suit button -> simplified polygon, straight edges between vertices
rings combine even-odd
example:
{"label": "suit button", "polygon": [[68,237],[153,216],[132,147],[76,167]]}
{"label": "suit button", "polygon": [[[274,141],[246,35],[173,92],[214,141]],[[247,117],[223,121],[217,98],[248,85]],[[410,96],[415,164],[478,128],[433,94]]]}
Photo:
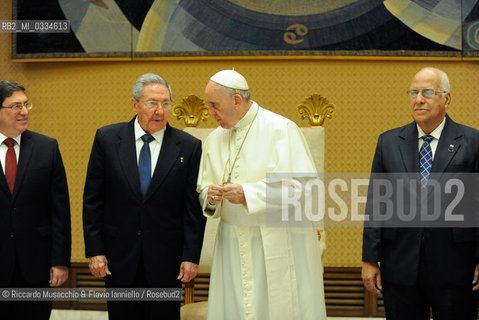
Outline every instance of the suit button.
{"label": "suit button", "polygon": [[11,237],[9,238],[14,238],[14,234],[12,231],[9,236]]}
{"label": "suit button", "polygon": [[142,234],[141,230],[138,230],[137,233],[138,236],[141,236]]}

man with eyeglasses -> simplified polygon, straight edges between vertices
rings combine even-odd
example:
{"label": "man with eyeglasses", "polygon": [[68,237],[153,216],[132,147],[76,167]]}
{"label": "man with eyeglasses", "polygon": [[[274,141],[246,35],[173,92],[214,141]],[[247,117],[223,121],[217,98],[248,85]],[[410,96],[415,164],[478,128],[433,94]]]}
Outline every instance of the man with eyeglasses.
{"label": "man with eyeglasses", "polygon": [[[39,288],[58,287],[67,281],[69,272],[71,248],[71,234],[69,197],[66,176],[57,141],[52,138],[27,130],[30,112],[32,105],[26,96],[24,86],[12,81],[0,80],[0,161],[2,170],[0,176],[0,256],[3,260],[0,264],[0,288]],[[15,301],[6,299],[0,303],[0,313],[4,319],[49,319],[53,301]]]}
{"label": "man with eyeglasses", "polygon": [[[136,116],[129,122],[110,125],[98,129],[93,144],[84,188],[83,215],[85,246],[91,273],[97,277],[104,277],[107,288],[181,288],[181,282],[190,282],[197,274],[205,224],[196,189],[196,183],[201,153],[201,141],[182,131],[169,126],[167,121],[171,103],[171,89],[168,83],[158,75],[148,73],[139,77],[134,84],[131,105]],[[108,300],[109,319],[180,319],[180,301],[118,301]]]}
{"label": "man with eyeglasses", "polygon": [[[477,296],[479,272],[479,233],[475,225],[465,224],[452,225],[447,217],[448,198],[458,191],[439,193],[451,176],[460,178],[467,193],[472,185],[465,173],[471,174],[479,172],[479,131],[454,122],[446,113],[451,97],[448,75],[439,69],[428,67],[420,70],[413,78],[408,94],[411,115],[414,121],[408,125],[388,131],[380,135],[373,161],[363,237],[362,276],[365,287],[371,292],[383,295],[387,319],[430,319],[431,311],[434,319],[477,319]],[[379,200],[381,191],[373,187],[379,177],[404,178],[401,185],[389,192],[391,201],[389,207]],[[395,218],[408,215],[411,220],[402,219],[371,222],[374,218],[386,213],[389,209]],[[461,212],[476,220],[476,207],[468,205]],[[431,213],[443,220],[427,220]],[[464,196],[468,202],[476,196]],[[400,194],[406,196],[399,198],[394,198]],[[413,221],[413,213],[417,214]]]}

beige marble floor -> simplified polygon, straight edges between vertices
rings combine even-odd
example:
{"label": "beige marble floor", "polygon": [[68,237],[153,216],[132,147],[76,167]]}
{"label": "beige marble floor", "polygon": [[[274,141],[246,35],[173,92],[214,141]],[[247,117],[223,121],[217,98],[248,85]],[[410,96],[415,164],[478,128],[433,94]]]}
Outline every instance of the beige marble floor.
{"label": "beige marble floor", "polygon": [[[107,313],[103,311],[87,311],[81,310],[83,311],[73,310],[65,310],[53,309],[51,315],[50,320],[108,320]],[[364,320],[368,319],[381,320],[385,320],[382,318],[357,318],[335,317],[328,317],[327,320]]]}
{"label": "beige marble floor", "polygon": [[69,310],[53,309],[49,320],[108,320],[107,311],[99,311],[73,310]]}

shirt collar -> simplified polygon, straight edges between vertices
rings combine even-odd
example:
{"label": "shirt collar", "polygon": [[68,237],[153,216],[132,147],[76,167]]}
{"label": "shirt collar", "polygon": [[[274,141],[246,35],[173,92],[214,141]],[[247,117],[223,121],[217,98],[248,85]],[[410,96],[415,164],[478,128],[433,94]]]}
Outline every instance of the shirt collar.
{"label": "shirt collar", "polygon": [[[2,133],[0,133],[0,144],[3,144],[4,140],[8,138],[7,136],[6,136]],[[21,139],[21,134],[15,137],[12,138],[16,141],[16,142],[19,146],[20,145]]]}
{"label": "shirt collar", "polygon": [[[138,119],[136,116],[134,123],[135,139],[135,141],[140,140],[143,135],[147,134],[141,127],[139,124]],[[158,142],[162,142],[162,141],[166,127],[156,132],[151,134],[156,141]]]}
{"label": "shirt collar", "polygon": [[245,115],[234,125],[232,129],[240,129],[248,126],[254,119],[258,111],[259,107],[257,103],[253,101],[251,106]]}
{"label": "shirt collar", "polygon": [[[440,137],[445,125],[445,122],[446,118],[444,118],[444,119],[429,135],[433,136],[435,138],[433,139],[439,140]],[[418,135],[418,139],[420,139],[424,136],[426,135],[422,129],[417,124]]]}

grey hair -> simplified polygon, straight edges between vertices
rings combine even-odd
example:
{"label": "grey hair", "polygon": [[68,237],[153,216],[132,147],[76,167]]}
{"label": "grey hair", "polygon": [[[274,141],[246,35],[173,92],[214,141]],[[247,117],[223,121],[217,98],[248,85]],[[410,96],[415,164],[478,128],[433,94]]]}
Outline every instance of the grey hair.
{"label": "grey hair", "polygon": [[448,92],[450,91],[450,84],[448,76],[445,72],[437,68],[431,67],[426,67],[420,70],[429,70],[440,74],[441,77],[440,82],[440,90]]}
{"label": "grey hair", "polygon": [[231,97],[235,94],[239,94],[247,103],[250,99],[250,97],[251,95],[249,90],[245,90],[235,89],[223,86],[222,84],[221,86],[222,88],[224,93],[230,97]]}
{"label": "grey hair", "polygon": [[170,95],[170,99],[172,99],[172,93],[170,85],[163,78],[158,75],[151,73],[147,73],[142,75],[141,75],[136,81],[133,86],[133,98],[138,102],[143,94],[144,86],[148,84],[155,83],[160,84],[166,86],[168,90]]}

